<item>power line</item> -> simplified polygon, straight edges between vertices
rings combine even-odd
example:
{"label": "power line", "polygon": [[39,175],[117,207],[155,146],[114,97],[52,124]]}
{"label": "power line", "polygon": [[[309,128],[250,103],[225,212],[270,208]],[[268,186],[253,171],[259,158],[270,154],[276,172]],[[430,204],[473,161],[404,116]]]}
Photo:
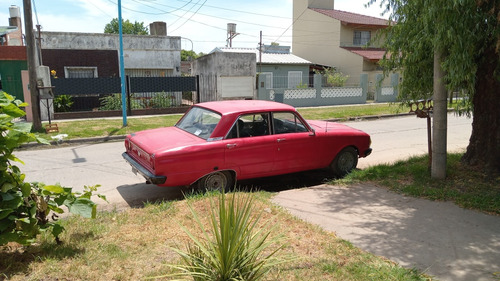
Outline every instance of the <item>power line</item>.
{"label": "power line", "polygon": [[[187,13],[191,11],[192,8],[194,8],[196,4],[199,3],[200,0],[196,3],[194,4],[193,5],[190,9],[189,7],[189,10],[185,11],[185,13],[181,16],[178,17],[175,21],[170,24],[173,25],[179,20],[184,17]],[[179,28],[174,29],[176,30]]]}
{"label": "power line", "polygon": [[[222,7],[207,5],[206,4],[203,6],[210,8],[211,8],[228,11],[233,12],[241,13],[246,14],[261,16],[275,18],[289,19],[291,18],[280,16],[272,15],[257,13],[239,10],[231,9]],[[168,5],[161,4],[159,3],[155,3],[160,6],[164,6],[169,7]],[[187,1],[177,0],[179,2],[185,2]]]}
{"label": "power line", "polygon": [[197,14],[197,13],[203,6],[208,0],[205,0],[201,6],[187,19],[186,20],[185,22],[171,32],[174,32],[180,28],[190,20],[193,16]]}

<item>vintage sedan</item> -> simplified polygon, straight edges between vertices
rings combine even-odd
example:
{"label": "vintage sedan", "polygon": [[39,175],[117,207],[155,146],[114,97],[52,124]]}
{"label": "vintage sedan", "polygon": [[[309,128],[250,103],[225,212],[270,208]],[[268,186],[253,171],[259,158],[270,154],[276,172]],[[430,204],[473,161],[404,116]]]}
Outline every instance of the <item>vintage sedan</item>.
{"label": "vintage sedan", "polygon": [[277,102],[250,100],[235,100],[200,103],[192,106],[174,127],[167,127],[142,131],[127,136],[125,142],[126,151],[122,155],[131,166],[133,171],[143,176],[147,182],[161,186],[177,186],[194,185],[203,190],[226,190],[234,186],[236,180],[270,176],[323,168],[329,168],[336,176],[343,176],[356,168],[359,158],[368,156],[372,152],[370,136],[364,132],[335,122],[304,120],[294,107]]}

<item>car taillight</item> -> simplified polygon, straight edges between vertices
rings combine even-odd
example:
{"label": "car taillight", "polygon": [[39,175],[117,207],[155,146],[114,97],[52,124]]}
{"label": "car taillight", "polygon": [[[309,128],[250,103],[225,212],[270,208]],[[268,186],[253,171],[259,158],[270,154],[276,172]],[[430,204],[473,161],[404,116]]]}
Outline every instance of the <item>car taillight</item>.
{"label": "car taillight", "polygon": [[155,154],[152,154],[149,159],[150,159],[150,164],[153,170],[155,169],[155,162],[154,164],[155,160]]}

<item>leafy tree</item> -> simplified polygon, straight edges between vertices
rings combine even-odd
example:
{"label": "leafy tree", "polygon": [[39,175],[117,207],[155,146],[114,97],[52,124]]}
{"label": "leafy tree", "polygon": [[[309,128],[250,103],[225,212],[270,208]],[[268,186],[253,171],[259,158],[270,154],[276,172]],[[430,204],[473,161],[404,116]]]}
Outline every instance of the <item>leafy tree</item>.
{"label": "leafy tree", "polygon": [[189,51],[185,50],[181,50],[181,61],[186,61],[193,60],[203,55],[203,53],[198,54],[195,52],[191,50]]}
{"label": "leafy tree", "polygon": [[386,38],[384,46],[387,50],[385,58],[382,63],[387,71],[398,69],[402,72],[404,78],[400,86],[400,95],[403,100],[414,100],[431,98],[434,92],[434,63],[444,71],[443,83],[448,91],[460,90],[466,93],[459,109],[461,113],[472,114],[473,118],[471,138],[465,154],[462,159],[464,163],[495,174],[500,174],[500,31],[500,2],[495,0],[370,0],[369,5],[379,2],[381,6],[385,6],[393,24],[383,32]]}
{"label": "leafy tree", "polygon": [[[149,33],[148,28],[144,26],[144,22],[140,22],[140,23],[136,21],[133,23],[128,20],[129,19],[125,20],[122,19],[122,33],[125,34],[146,35]],[[117,34],[119,33],[119,23],[117,18],[113,18],[110,23],[106,24],[105,28],[104,29],[104,33],[108,33]]]}
{"label": "leafy tree", "polygon": [[[59,185],[45,185],[41,183],[25,183],[25,176],[13,162],[24,163],[14,155],[13,151],[22,144],[33,141],[48,144],[47,141],[30,132],[32,124],[23,122],[14,122],[15,118],[23,117],[26,113],[19,108],[28,105],[16,99],[0,90],[0,246],[10,242],[16,242],[22,244],[30,244],[34,242],[36,235],[42,231],[50,231],[58,242],[58,235],[63,231],[63,227],[56,221],[49,219],[49,213],[59,214],[64,212],[61,206],[66,206],[70,212],[82,215],[86,217],[95,217],[96,205],[91,199],[92,194],[98,186],[86,187],[84,193],[73,192],[71,188],[63,187]],[[104,199],[103,196],[97,195]]]}

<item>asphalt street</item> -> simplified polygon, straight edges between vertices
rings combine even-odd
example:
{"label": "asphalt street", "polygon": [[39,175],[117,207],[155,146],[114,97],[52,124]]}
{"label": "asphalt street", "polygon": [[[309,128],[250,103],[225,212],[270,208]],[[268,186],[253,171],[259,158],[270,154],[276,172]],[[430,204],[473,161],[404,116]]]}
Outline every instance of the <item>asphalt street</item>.
{"label": "asphalt street", "polygon": [[[371,185],[356,186],[347,188],[324,185],[325,175],[318,171],[247,181],[240,184],[278,192],[273,201],[288,209],[292,214],[336,233],[342,238],[351,241],[354,245],[377,255],[384,256],[409,268],[415,267],[442,280],[498,280],[500,273],[500,218],[459,208],[451,203],[435,202],[407,197],[389,192],[385,189]],[[142,178],[133,174],[128,164],[122,159],[121,154],[124,150],[123,143],[119,142],[92,143],[73,145],[62,144],[54,148],[18,151],[16,155],[26,163],[20,168],[27,176],[27,181],[39,181],[48,184],[58,183],[80,190],[86,185],[101,185],[99,192],[107,196],[110,203],[101,202],[98,207],[105,210],[138,207],[148,201],[183,199],[183,192],[188,192],[190,188],[162,188],[145,184]],[[386,119],[346,122],[350,126],[363,130],[371,135],[373,154],[359,161],[358,167],[362,169],[372,165],[391,162],[427,153],[427,131],[425,119],[419,119],[413,116]],[[471,132],[471,119],[448,114],[448,152],[465,151]]]}

